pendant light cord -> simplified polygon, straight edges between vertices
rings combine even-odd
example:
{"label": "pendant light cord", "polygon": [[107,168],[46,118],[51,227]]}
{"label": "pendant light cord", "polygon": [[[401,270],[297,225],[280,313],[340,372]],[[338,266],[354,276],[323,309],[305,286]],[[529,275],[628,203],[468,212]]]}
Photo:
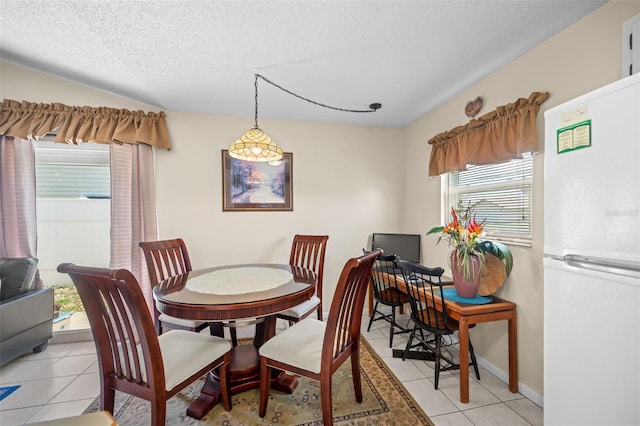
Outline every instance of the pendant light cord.
{"label": "pendant light cord", "polygon": [[336,107],[317,102],[297,94],[273,82],[267,78],[260,74],[255,73],[255,119],[256,129],[258,126],[257,122],[258,110],[258,104],[257,100],[258,96],[258,78],[260,78],[264,81],[285,92],[300,99],[319,106],[339,111],[357,113],[367,113],[374,112],[381,108],[382,105],[379,103],[373,103],[369,105],[370,109],[366,110],[359,110]]}
{"label": "pendant light cord", "polygon": [[255,89],[255,114],[254,118],[255,120],[255,124],[254,128],[259,130],[258,121],[258,74],[255,74],[255,79],[254,83]]}

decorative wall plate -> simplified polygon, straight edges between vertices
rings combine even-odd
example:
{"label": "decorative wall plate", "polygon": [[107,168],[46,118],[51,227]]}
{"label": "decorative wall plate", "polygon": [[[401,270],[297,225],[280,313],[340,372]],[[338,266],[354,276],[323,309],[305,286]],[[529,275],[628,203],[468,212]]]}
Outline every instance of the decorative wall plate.
{"label": "decorative wall plate", "polygon": [[483,105],[483,98],[479,96],[474,100],[469,101],[465,106],[465,113],[468,117],[473,118],[478,114]]}
{"label": "decorative wall plate", "polygon": [[506,279],[506,270],[503,261],[494,255],[489,253],[485,253],[485,265],[482,269],[479,287],[477,293],[478,295],[483,296],[490,295],[497,291],[504,283]]}

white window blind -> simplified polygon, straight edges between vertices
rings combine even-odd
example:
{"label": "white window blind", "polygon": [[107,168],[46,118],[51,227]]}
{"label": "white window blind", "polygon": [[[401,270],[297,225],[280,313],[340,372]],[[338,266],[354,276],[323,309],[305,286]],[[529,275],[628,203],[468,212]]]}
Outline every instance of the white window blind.
{"label": "white window blind", "polygon": [[478,220],[486,219],[484,229],[486,233],[485,238],[506,243],[530,246],[532,239],[532,157],[527,153],[523,159],[516,159],[505,163],[477,166],[469,165],[467,171],[449,173],[443,179],[443,223],[447,223],[451,220],[450,211],[460,203],[464,206],[471,204]]}
{"label": "white window blind", "polygon": [[109,145],[101,144],[91,144],[75,145],[57,144],[48,140],[41,140],[36,142],[35,148],[36,168],[36,197],[41,198],[110,198],[110,191]]}

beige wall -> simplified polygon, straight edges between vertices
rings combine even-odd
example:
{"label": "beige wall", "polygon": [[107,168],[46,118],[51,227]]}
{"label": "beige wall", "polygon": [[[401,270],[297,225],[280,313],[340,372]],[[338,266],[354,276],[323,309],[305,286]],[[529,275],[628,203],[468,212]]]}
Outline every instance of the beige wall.
{"label": "beige wall", "polygon": [[[398,232],[400,225],[400,211],[403,195],[402,180],[403,142],[401,129],[392,129],[261,119],[259,124],[285,151],[293,153],[293,212],[222,212],[221,152],[253,125],[253,118],[172,112],[168,110],[167,119],[173,150],[156,152],[156,177],[159,232],[161,238],[183,237],[188,245],[194,268],[231,263],[256,262],[287,262],[293,235],[297,233],[329,234],[325,266],[325,283],[324,298],[327,311],[341,269],[348,258],[360,255],[372,232]],[[36,102],[58,102],[70,105],[106,106],[159,111],[157,108],[4,62],[0,62],[0,92],[3,98]]]}
{"label": "beige wall", "polygon": [[[464,114],[464,107],[467,101],[481,95],[485,102],[481,114],[522,97],[526,97],[533,91],[548,91],[551,97],[544,103],[538,116],[538,134],[541,150],[544,144],[543,115],[544,111],[578,95],[619,79],[621,74],[621,26],[623,22],[640,13],[640,2],[623,2],[615,1],[605,5],[585,18],[442,105],[405,129],[405,171],[404,185],[406,193],[403,223],[405,230],[427,230],[442,223],[439,200],[440,190],[440,177],[427,178],[427,170],[430,151],[426,141],[437,134],[467,122],[468,118]],[[519,378],[525,392],[531,391],[539,395],[543,394],[543,274],[542,263],[543,229],[543,155],[534,157],[534,239],[532,248],[513,247],[514,267],[512,274],[496,294],[518,303]],[[503,371],[508,371],[506,323],[478,325],[471,333],[476,352]],[[423,241],[423,262],[428,265],[445,265],[448,248],[444,245],[435,246],[436,236],[424,236]]]}
{"label": "beige wall", "polygon": [[[174,148],[170,151],[159,151],[156,157],[160,238],[181,236],[187,241],[195,268],[226,263],[287,261],[291,237],[296,233],[326,233],[330,235],[327,252],[324,299],[329,300],[345,259],[359,254],[372,232],[424,232],[440,222],[440,178],[427,178],[429,150],[426,141],[434,135],[466,122],[463,110],[466,101],[482,95],[486,101],[482,113],[536,91],[549,91],[551,96],[544,104],[538,120],[539,138],[543,136],[543,111],[573,97],[620,78],[621,23],[640,13],[640,2],[611,2],[537,48],[462,93],[405,129],[389,129],[261,119],[261,127],[288,152],[293,152],[294,212],[221,212],[221,151],[254,124],[250,118],[167,112],[170,134]],[[534,243],[532,248],[513,247],[516,268],[498,294],[517,302],[519,317],[519,371],[522,388],[532,399],[542,395],[543,359],[542,253],[543,167],[541,155],[534,158]],[[157,108],[43,74],[0,62],[0,96],[6,98],[36,102],[59,102],[71,105],[109,106],[157,111]],[[481,325],[472,331],[473,341],[481,357],[502,371],[507,371],[506,325]],[[447,247],[435,245],[435,238],[423,237],[423,264],[446,265]]]}
{"label": "beige wall", "polygon": [[158,217],[161,237],[182,236],[188,244],[194,267],[221,264],[249,262],[287,262],[294,233],[328,234],[329,238],[325,262],[325,284],[324,299],[329,302],[341,269],[347,259],[361,254],[361,249],[367,245],[369,233],[379,230],[398,231],[402,193],[402,130],[261,119],[259,124],[285,151],[293,153],[293,212],[222,212],[221,152],[253,125],[251,119],[171,112],[168,116],[173,150],[157,152]]}

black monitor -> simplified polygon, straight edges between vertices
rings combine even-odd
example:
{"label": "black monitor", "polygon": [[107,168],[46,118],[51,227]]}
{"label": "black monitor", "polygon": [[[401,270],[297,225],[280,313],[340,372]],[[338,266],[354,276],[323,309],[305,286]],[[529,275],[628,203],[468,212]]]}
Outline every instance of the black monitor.
{"label": "black monitor", "polygon": [[385,254],[395,254],[401,259],[416,263],[420,263],[420,234],[403,234],[381,233],[373,233],[372,240],[372,249],[374,250],[380,248],[384,251]]}

